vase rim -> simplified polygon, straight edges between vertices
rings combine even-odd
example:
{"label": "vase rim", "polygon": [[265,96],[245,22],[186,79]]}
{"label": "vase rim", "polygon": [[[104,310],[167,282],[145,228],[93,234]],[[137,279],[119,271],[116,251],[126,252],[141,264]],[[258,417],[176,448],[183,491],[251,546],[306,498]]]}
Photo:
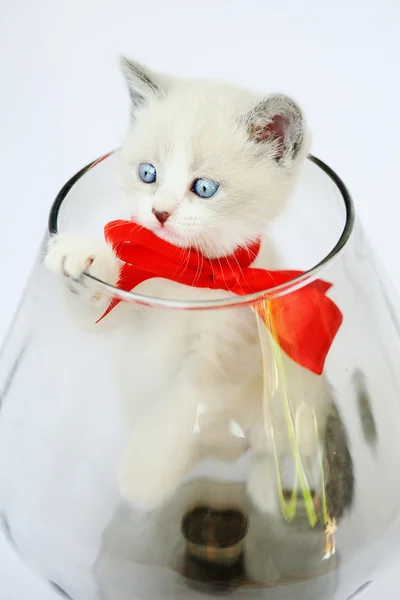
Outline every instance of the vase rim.
{"label": "vase rim", "polygon": [[[218,299],[206,300],[184,300],[159,298],[137,293],[133,291],[128,292],[106,283],[88,274],[82,276],[96,282],[96,287],[101,290],[122,301],[158,308],[189,310],[204,310],[222,308],[231,308],[255,304],[260,301],[271,300],[295,291],[307,285],[319,277],[322,271],[335,260],[342,253],[352,234],[355,222],[355,213],[353,201],[345,184],[333,169],[321,160],[313,155],[309,154],[308,159],[325,173],[333,182],[340,192],[345,208],[345,223],[341,234],[334,246],[325,257],[312,267],[284,284],[278,285],[263,291],[241,296],[226,297]],[[50,210],[48,220],[48,232],[50,236],[58,234],[58,218],[61,205],[74,185],[90,170],[114,153],[110,152],[90,163],[70,178],[57,195]]]}

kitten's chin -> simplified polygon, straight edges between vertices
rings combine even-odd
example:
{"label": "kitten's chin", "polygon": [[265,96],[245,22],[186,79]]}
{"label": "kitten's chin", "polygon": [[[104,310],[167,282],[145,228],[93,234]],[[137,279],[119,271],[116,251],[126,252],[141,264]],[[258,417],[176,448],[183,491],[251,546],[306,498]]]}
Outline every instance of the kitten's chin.
{"label": "kitten's chin", "polygon": [[175,246],[186,249],[193,248],[200,252],[207,258],[213,259],[231,255],[241,244],[239,241],[235,246],[228,246],[221,244],[216,248],[214,243],[200,237],[193,238],[189,236],[184,236],[175,231],[170,227],[166,226],[160,227],[149,226],[148,224],[140,223],[145,227],[153,232],[159,238]]}
{"label": "kitten's chin", "polygon": [[192,245],[191,240],[183,237],[171,229],[164,226],[164,227],[151,228],[152,232],[158,237],[176,246],[183,248],[190,248]]}
{"label": "kitten's chin", "polygon": [[183,237],[174,232],[168,231],[164,228],[160,230],[161,234],[160,237],[181,248],[192,248],[200,252],[205,257],[211,259],[216,259],[232,255],[239,246],[242,245],[239,240],[235,245],[230,244],[228,246],[220,241],[217,248],[215,243],[209,240],[205,237],[198,236],[195,238]]}
{"label": "kitten's chin", "polygon": [[192,248],[198,251],[208,259],[219,258],[232,254],[236,248],[231,248],[221,247],[216,250],[215,246],[199,236],[192,238],[189,236],[183,236],[166,227],[164,227],[155,231],[156,235],[176,246],[187,249]]}

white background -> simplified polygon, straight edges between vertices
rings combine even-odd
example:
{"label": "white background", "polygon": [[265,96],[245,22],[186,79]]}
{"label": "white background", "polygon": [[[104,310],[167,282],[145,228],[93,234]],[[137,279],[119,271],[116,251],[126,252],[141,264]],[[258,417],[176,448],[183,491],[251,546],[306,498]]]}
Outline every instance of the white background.
{"label": "white background", "polygon": [[[398,0],[336,0],[329,3],[319,0],[151,0],[0,0],[0,134],[1,138],[0,183],[0,266],[1,288],[0,339],[4,336],[27,277],[46,222],[47,213],[54,196],[66,180],[88,162],[119,144],[128,118],[128,98],[117,68],[117,55],[124,52],[154,67],[175,73],[219,77],[263,90],[290,92],[307,112],[314,137],[313,152],[333,167],[347,183],[366,228],[398,289],[400,290],[399,172],[400,152],[400,4]],[[2,600],[49,600],[55,596],[26,570],[0,538],[0,596]],[[363,597],[372,599],[386,596],[383,587],[377,582]],[[394,599],[397,593],[392,590],[386,597]]]}

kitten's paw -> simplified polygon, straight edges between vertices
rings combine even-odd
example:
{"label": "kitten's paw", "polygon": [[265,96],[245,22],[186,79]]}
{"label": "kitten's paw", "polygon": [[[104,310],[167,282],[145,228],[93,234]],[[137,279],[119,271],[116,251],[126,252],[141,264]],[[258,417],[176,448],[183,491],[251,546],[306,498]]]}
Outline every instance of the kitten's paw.
{"label": "kitten's paw", "polygon": [[[45,258],[45,266],[57,274],[62,275],[68,279],[71,291],[77,292],[79,286],[83,286],[81,279],[83,273],[87,273],[100,280],[115,286],[119,277],[120,264],[111,247],[105,243],[80,234],[67,234],[54,236],[50,241],[47,254]],[[94,294],[93,300],[98,299],[99,294]]]}
{"label": "kitten's paw", "polygon": [[247,486],[248,493],[255,506],[262,512],[270,514],[278,514],[278,500],[276,476],[276,471],[274,465],[269,457],[258,457],[254,459]]}
{"label": "kitten's paw", "polygon": [[174,493],[181,481],[183,474],[158,456],[150,457],[142,452],[135,457],[127,453],[121,463],[118,475],[118,480],[120,493],[123,499],[140,510],[149,511],[153,510],[164,504]]}

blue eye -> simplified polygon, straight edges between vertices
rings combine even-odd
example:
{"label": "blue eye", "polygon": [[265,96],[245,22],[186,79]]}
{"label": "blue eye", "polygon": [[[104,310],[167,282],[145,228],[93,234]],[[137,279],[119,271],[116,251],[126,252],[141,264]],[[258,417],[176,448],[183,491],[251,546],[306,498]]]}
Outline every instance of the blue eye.
{"label": "blue eye", "polygon": [[195,180],[192,187],[192,191],[200,197],[203,198],[209,198],[213,196],[217,192],[219,187],[219,183],[218,183],[213,180],[204,178],[200,178]]}
{"label": "blue eye", "polygon": [[156,169],[152,164],[148,163],[141,163],[139,166],[138,170],[139,176],[144,183],[150,184],[155,182],[156,180],[157,172],[156,174]]}

